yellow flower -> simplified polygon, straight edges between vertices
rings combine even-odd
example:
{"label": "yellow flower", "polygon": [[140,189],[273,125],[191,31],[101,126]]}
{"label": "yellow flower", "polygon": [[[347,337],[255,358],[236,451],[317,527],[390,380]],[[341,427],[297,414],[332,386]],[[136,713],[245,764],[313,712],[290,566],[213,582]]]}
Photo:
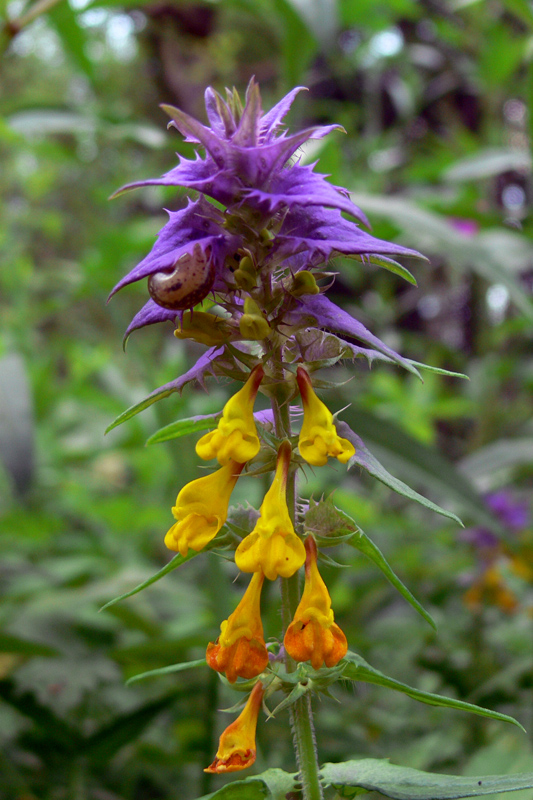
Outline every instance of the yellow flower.
{"label": "yellow flower", "polygon": [[256,753],[256,747],[255,740],[257,721],[263,695],[263,686],[259,680],[255,685],[242,712],[237,719],[227,727],[220,737],[218,750],[213,763],[203,772],[214,773],[220,773],[233,772],[245,769],[255,763]]}
{"label": "yellow flower", "polygon": [[224,407],[222,417],[218,425],[217,429],[206,434],[199,440],[196,446],[196,451],[199,457],[205,460],[209,460],[216,457],[221,465],[226,465],[231,459],[242,464],[256,456],[260,448],[260,444],[253,415],[253,407],[259,386],[265,373],[259,363],[251,372],[248,379],[240,391],[231,397]]}
{"label": "yellow flower", "polygon": [[291,657],[298,662],[310,660],[313,668],[318,669],[325,663],[327,667],[335,666],[347,653],[347,641],[345,635],[335,622],[328,590],[318,570],[317,563],[317,546],[313,538],[308,536],[305,543],[306,554],[305,581],[303,594],[293,619],[286,632],[284,639],[285,648]]}
{"label": "yellow flower", "polygon": [[313,389],[310,377],[304,368],[298,366],[297,373],[297,379],[303,404],[304,418],[299,438],[299,448],[301,456],[310,464],[314,466],[324,466],[327,462],[328,456],[336,457],[341,463],[346,463],[355,453],[355,448],[349,440],[338,436],[333,420],[333,416],[324,403],[318,398]]}
{"label": "yellow flower", "polygon": [[268,652],[265,645],[260,610],[260,598],[264,577],[263,572],[255,572],[243,597],[234,612],[221,625],[221,632],[216,642],[208,645],[206,655],[208,665],[217,672],[224,672],[229,682],[234,683],[238,677],[251,679],[263,672],[268,663]]}
{"label": "yellow flower", "polygon": [[290,577],[301,567],[305,560],[305,550],[302,540],[296,535],[288,510],[286,498],[286,486],[291,457],[291,448],[289,442],[285,440],[279,448],[276,472],[272,485],[265,496],[260,509],[260,516],[253,531],[242,540],[235,553],[235,561],[239,569],[245,572],[255,572],[262,571],[269,580],[275,580],[278,576]]}
{"label": "yellow flower", "polygon": [[175,507],[171,508],[173,515],[177,521],[165,535],[165,544],[169,549],[180,552],[181,556],[186,556],[189,547],[196,551],[202,550],[216,535],[226,520],[230,496],[244,465],[231,461],[226,465],[213,473],[188,483],[178,494]]}

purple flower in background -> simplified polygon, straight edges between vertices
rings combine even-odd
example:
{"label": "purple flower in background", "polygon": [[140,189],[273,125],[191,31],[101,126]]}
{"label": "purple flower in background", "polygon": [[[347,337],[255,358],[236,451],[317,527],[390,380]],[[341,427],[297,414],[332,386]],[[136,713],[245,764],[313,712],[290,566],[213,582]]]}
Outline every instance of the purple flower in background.
{"label": "purple flower in background", "polygon": [[[529,508],[527,503],[521,500],[517,500],[509,490],[504,489],[485,496],[485,502],[496,518],[506,529],[513,533],[517,533],[526,528],[529,522]],[[462,539],[476,548],[484,558],[491,558],[494,552],[498,550],[501,544],[500,538],[490,530],[482,526],[477,526],[463,530],[460,535]]]}

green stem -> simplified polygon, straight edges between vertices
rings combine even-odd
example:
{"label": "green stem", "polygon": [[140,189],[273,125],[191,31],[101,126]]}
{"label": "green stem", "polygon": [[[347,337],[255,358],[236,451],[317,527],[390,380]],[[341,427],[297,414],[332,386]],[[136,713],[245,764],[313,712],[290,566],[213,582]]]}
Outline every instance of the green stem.
{"label": "green stem", "polygon": [[[318,759],[310,695],[306,694],[289,707],[293,740],[304,800],[324,800],[320,780]],[[298,604],[300,594],[298,573],[289,578],[281,578],[282,612],[283,634],[292,620]],[[280,402],[273,396],[272,405],[277,437],[287,439],[291,435],[289,403]],[[291,471],[287,483],[287,502],[291,519],[295,522],[296,492],[296,473]],[[286,658],[286,670],[290,672],[295,670],[295,662],[287,653]],[[281,363],[281,353],[278,363]]]}

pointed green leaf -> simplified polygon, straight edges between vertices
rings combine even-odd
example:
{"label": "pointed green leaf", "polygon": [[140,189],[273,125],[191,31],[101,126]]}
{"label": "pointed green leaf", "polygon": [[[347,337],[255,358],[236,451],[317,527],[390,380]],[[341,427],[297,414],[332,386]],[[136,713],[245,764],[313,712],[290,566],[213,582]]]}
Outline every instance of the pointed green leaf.
{"label": "pointed green leaf", "polygon": [[305,694],[310,691],[310,687],[298,682],[291,691],[274,709],[269,715],[268,719],[273,718],[279,712],[292,705]]}
{"label": "pointed green leaf", "polygon": [[199,554],[199,553],[190,549],[186,557],[182,556],[178,553],[160,570],[157,573],[146,580],[133,589],[109,601],[98,610],[103,611],[118,602],[128,598],[138,593],[151,585],[172,571],[193,558]]}
{"label": "pointed green leaf", "polygon": [[346,667],[343,673],[343,677],[353,680],[366,682],[386,687],[405,694],[411,698],[430,705],[452,708],[467,711],[474,714],[511,723],[524,730],[518,721],[507,715],[497,712],[466,702],[415,689],[397,680],[390,678],[371,666],[358,654],[349,651],[345,659]]}
{"label": "pointed green leaf", "polygon": [[348,469],[356,465],[361,467],[390,488],[406,498],[410,499],[439,514],[454,520],[463,527],[461,520],[452,512],[446,510],[424,497],[401,481],[390,474],[383,466],[370,452],[359,436],[352,431],[346,422],[337,422],[336,427],[340,435],[352,442],[356,450],[355,455],[348,461]]}
{"label": "pointed green leaf", "polygon": [[455,372],[447,370],[443,368],[437,367],[423,363],[415,361],[411,359],[407,359],[409,363],[418,368],[424,370],[437,374],[446,376],[450,377],[454,377],[467,380],[470,380],[468,376],[462,373]]}
{"label": "pointed green leaf", "polygon": [[105,433],[106,434],[116,427],[125,422],[150,406],[154,403],[171,395],[176,390],[162,388],[159,392],[157,391],[152,393],[146,398],[130,407],[123,412],[106,428]]}
{"label": "pointed green leaf", "polygon": [[369,256],[357,257],[356,258],[364,263],[370,263],[383,268],[403,278],[411,284],[417,287],[417,281],[409,270],[394,260],[383,256],[373,254]]}
{"label": "pointed green leaf", "polygon": [[183,662],[156,669],[144,672],[136,675],[130,678],[126,681],[126,685],[129,685],[133,683],[149,677],[154,677],[183,671],[197,667],[206,665],[206,661],[205,658],[188,662]]}
{"label": "pointed green leaf", "polygon": [[353,547],[357,549],[369,558],[382,572],[389,581],[413,608],[436,630],[436,623],[430,615],[397,576],[376,544],[372,542],[369,538],[363,531],[360,530],[347,542]]}
{"label": "pointed green leaf", "polygon": [[493,775],[478,777],[465,777],[427,773],[415,769],[393,765],[386,759],[360,759],[337,764],[329,763],[323,765],[320,772],[326,785],[360,787],[368,791],[376,791],[395,800],[454,800],[458,798],[473,797],[502,792],[521,790],[533,787],[533,773],[521,773],[513,775]]}
{"label": "pointed green leaf", "polygon": [[251,776],[245,779],[231,782],[220,789],[210,794],[203,796],[197,800],[286,800],[288,793],[296,789],[296,775],[292,775],[280,769],[272,768],[256,776]]}
{"label": "pointed green leaf", "polygon": [[397,425],[356,406],[352,405],[343,412],[343,416],[351,427],[355,429],[368,445],[375,449],[379,458],[383,460],[386,466],[402,470],[408,477],[421,485],[425,491],[433,491],[453,502],[454,506],[468,513],[475,523],[487,527],[503,538],[506,536],[506,530],[490,512],[482,495],[465,475],[460,472],[454,465],[434,449],[423,444]]}
{"label": "pointed green leaf", "polygon": [[199,431],[211,428],[215,428],[219,417],[220,417],[220,412],[212,414],[192,417],[176,421],[160,429],[149,438],[146,443],[148,445],[167,441]]}

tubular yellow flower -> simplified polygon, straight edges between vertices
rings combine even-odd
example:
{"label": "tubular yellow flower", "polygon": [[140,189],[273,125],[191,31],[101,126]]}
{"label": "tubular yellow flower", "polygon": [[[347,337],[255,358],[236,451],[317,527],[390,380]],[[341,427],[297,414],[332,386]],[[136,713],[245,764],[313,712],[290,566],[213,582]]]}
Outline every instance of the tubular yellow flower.
{"label": "tubular yellow flower", "polygon": [[235,554],[235,563],[242,572],[255,572],[262,571],[269,580],[275,580],[278,576],[290,577],[301,567],[305,560],[305,549],[302,541],[295,532],[289,513],[286,500],[286,486],[291,457],[291,448],[289,442],[285,440],[279,448],[276,472],[272,485],[265,496],[260,509],[260,516],[253,531],[240,542]]}
{"label": "tubular yellow flower", "polygon": [[313,538],[309,535],[305,542],[305,549],[307,554],[305,570],[305,583],[302,597],[293,619],[286,632],[284,640],[285,647],[290,656],[297,662],[310,660],[313,668],[318,669],[325,663],[327,667],[335,666],[347,653],[347,641],[345,635],[335,622],[328,590],[318,570],[317,563],[317,546]]}
{"label": "tubular yellow flower", "polygon": [[265,645],[260,610],[260,598],[264,577],[263,572],[255,572],[243,597],[234,612],[221,625],[221,632],[216,642],[208,645],[206,655],[208,665],[217,672],[224,672],[229,682],[234,683],[238,677],[251,679],[263,672],[268,663],[268,652]]}
{"label": "tubular yellow flower", "polygon": [[255,740],[257,721],[264,691],[262,684],[259,680],[255,685],[242,712],[237,719],[227,727],[220,737],[218,751],[212,764],[203,771],[210,773],[225,773],[239,771],[247,768],[255,762],[256,754],[256,747]]}
{"label": "tubular yellow flower", "polygon": [[355,454],[355,449],[351,442],[338,436],[333,420],[333,416],[326,406],[317,396],[313,389],[310,377],[304,368],[298,366],[297,373],[297,378],[304,410],[304,418],[299,438],[299,448],[301,456],[310,464],[314,466],[322,466],[326,464],[329,456],[336,457],[341,463],[345,463]]}
{"label": "tubular yellow flower", "polygon": [[260,445],[253,414],[253,408],[258,389],[264,374],[263,367],[259,363],[251,372],[249,378],[241,389],[227,401],[224,407],[222,417],[216,429],[206,434],[197,442],[196,451],[199,457],[205,460],[209,460],[216,457],[221,465],[225,465],[231,460],[244,463],[255,457],[259,451]]}
{"label": "tubular yellow flower", "polygon": [[181,556],[187,556],[189,546],[196,551],[202,550],[216,535],[226,520],[230,497],[244,464],[231,461],[226,465],[213,473],[193,481],[182,488],[177,497],[176,504],[171,510],[177,522],[170,528],[165,537],[165,544],[169,549],[180,552]]}

